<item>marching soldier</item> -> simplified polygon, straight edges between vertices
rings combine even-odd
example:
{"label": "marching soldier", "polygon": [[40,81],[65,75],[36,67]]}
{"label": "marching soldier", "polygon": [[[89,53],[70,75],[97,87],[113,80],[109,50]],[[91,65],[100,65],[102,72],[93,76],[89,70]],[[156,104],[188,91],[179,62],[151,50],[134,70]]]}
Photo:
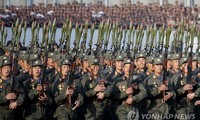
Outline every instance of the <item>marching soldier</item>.
{"label": "marching soldier", "polygon": [[47,76],[47,79],[51,84],[55,81],[52,81],[52,77],[54,76],[55,70],[54,65],[53,58],[56,54],[54,52],[50,52],[48,53],[47,64],[46,72]]}
{"label": "marching soldier", "polygon": [[[169,114],[169,109],[170,109],[168,104],[167,101],[172,98],[175,97],[175,93],[173,91],[172,84],[171,86],[170,82],[166,83],[164,82],[166,81],[162,73],[163,67],[163,60],[160,58],[154,58],[154,73],[149,77],[145,80],[145,85],[147,90],[148,88],[147,95],[148,93],[147,99],[151,100],[150,101],[150,104],[148,106],[148,113],[154,115],[160,115]],[[156,119],[158,118],[153,118]]]}
{"label": "marching soldier", "polygon": [[57,108],[55,112],[55,116],[57,119],[58,120],[67,120],[65,119],[72,120],[76,120],[77,118],[76,110],[82,103],[83,105],[83,97],[81,93],[81,86],[80,81],[74,81],[70,76],[70,67],[71,63],[69,59],[68,60],[67,58],[62,60],[59,66],[61,70],[60,71],[60,76],[59,78],[55,80],[53,87],[53,91],[55,102],[57,106]]}
{"label": "marching soldier", "polygon": [[193,55],[192,57],[191,70],[191,74],[193,75],[197,75],[198,71],[198,65],[197,67],[198,63],[198,61],[197,63],[198,59],[197,55]]}
{"label": "marching soldier", "polygon": [[0,61],[1,66],[0,73],[1,71],[0,86],[0,119],[3,120],[11,120],[22,119],[20,118],[16,118],[16,113],[19,107],[23,104],[24,100],[24,92],[22,88],[21,84],[20,84],[12,78],[11,77],[11,65],[12,65],[9,59],[1,59]]}
{"label": "marching soldier", "polygon": [[[123,55],[120,54],[116,56],[114,64],[115,66],[113,67],[115,67],[113,71],[108,75],[108,80],[112,82],[113,83],[114,83],[123,78],[124,75],[123,70],[123,62],[124,58]],[[108,101],[108,105],[106,111],[107,116],[106,114],[107,117],[108,115],[108,119],[116,120],[118,119],[116,114],[116,110],[119,104],[119,102],[118,98],[115,97],[116,92],[113,90],[111,94],[110,99]],[[116,86],[115,87],[116,89]]]}
{"label": "marching soldier", "polygon": [[150,57],[146,57],[146,64],[147,70],[146,75],[149,76],[153,73],[153,57],[149,56]]}
{"label": "marching soldier", "polygon": [[85,80],[85,86],[83,86],[85,95],[84,103],[85,111],[86,111],[85,115],[85,119],[88,120],[102,120],[107,119],[107,116],[105,116],[105,111],[107,103],[107,99],[108,99],[112,91],[113,85],[113,84],[104,77],[102,77],[99,73],[99,61],[96,59],[91,59],[90,62],[90,70],[89,77],[84,78]]}
{"label": "marching soldier", "polygon": [[[132,108],[136,107],[140,111],[142,112],[142,109],[139,102],[146,97],[147,93],[146,94],[146,90],[143,84],[143,83],[140,82],[138,78],[137,80],[137,76],[132,76],[130,73],[131,64],[131,60],[129,59],[125,59],[124,61],[124,65],[123,72],[124,70],[124,75],[123,80],[122,78],[120,82],[119,80],[116,84],[117,87],[119,92],[118,91],[117,96],[120,101],[120,105],[118,106],[116,114],[117,114],[119,120],[126,120],[127,118],[130,119],[131,117],[132,116],[128,116],[129,112],[133,111],[131,110],[137,110]],[[139,117],[139,112],[138,114],[138,119]]]}
{"label": "marching soldier", "polygon": [[29,71],[30,69],[29,59],[29,55],[27,54],[22,55],[24,56],[20,55],[22,57],[19,57],[18,62],[18,63],[21,68],[19,71],[19,75],[16,76],[15,79],[17,81],[21,83],[22,83],[30,77]]}
{"label": "marching soldier", "polygon": [[51,103],[52,103],[51,94],[51,90],[49,86],[49,83],[46,82],[42,76],[42,62],[39,60],[35,60],[32,62],[31,69],[31,73],[32,77],[24,82],[24,84],[26,96],[25,120],[36,120],[40,119],[41,120],[45,120],[50,119],[47,117],[51,115],[48,115],[48,109]]}
{"label": "marching soldier", "polygon": [[140,78],[142,82],[143,82],[146,77],[147,77],[146,68],[146,59],[145,61],[146,55],[142,52],[136,54],[135,62],[134,62],[136,66],[136,68],[134,72],[133,73],[133,74],[138,75],[139,75]]}
{"label": "marching soldier", "polygon": [[177,80],[173,80],[173,83],[175,87],[176,91],[176,99],[177,103],[176,108],[176,114],[184,114],[188,115],[192,113],[193,113],[193,108],[192,101],[189,99],[187,97],[188,94],[191,94],[194,88],[192,87],[194,87],[192,83],[194,79],[193,77],[192,79],[192,75],[193,74],[189,73],[188,68],[188,59],[186,57],[182,57],[184,58],[181,58],[180,62],[181,68],[181,73]]}

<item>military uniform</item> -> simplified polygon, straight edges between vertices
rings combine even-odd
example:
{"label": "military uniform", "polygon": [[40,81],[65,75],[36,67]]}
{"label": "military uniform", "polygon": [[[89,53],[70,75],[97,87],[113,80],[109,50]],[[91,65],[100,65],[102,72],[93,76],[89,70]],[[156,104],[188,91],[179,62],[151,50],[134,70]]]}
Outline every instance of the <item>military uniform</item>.
{"label": "military uniform", "polygon": [[[57,108],[54,116],[59,120],[64,120],[68,119],[69,120],[73,120],[77,119],[77,117],[76,110],[73,110],[73,108],[75,105],[74,103],[77,101],[79,101],[81,106],[82,103],[83,105],[83,97],[81,93],[81,86],[80,81],[75,81],[68,76],[66,79],[59,78],[55,80],[55,82],[53,86],[53,90],[55,102],[57,106]],[[74,92],[72,95],[73,96],[66,95],[65,91],[71,86],[72,88],[73,86]],[[63,62],[62,60],[61,65],[69,65],[69,67],[71,63],[70,63],[69,59],[63,59]]]}
{"label": "military uniform", "polygon": [[[158,114],[160,115],[169,114],[170,107],[168,103],[169,100],[165,102],[164,101],[163,97],[163,92],[161,92],[159,91],[159,87],[163,84],[164,77],[163,75],[159,76],[157,76],[154,74],[153,74],[144,81],[148,96],[147,97],[149,104],[147,106],[149,115],[150,114]],[[166,91],[172,92],[174,96],[175,99],[175,95],[172,84],[168,81],[168,90]],[[154,58],[154,65],[157,64],[163,64],[163,62],[161,58]]]}
{"label": "military uniform", "polygon": [[[118,119],[116,114],[116,110],[119,104],[119,101],[117,97],[116,96],[117,93],[116,92],[118,91],[114,90],[113,90],[110,96],[107,104],[106,115],[108,119],[116,120]],[[123,79],[124,75],[123,71],[120,73],[117,72],[115,67],[112,72],[108,75],[108,80],[114,84],[118,81],[118,80]],[[117,55],[115,59],[115,61],[123,61],[124,59],[123,55]],[[115,85],[113,89],[118,89],[116,85]]]}
{"label": "military uniform", "polygon": [[[85,119],[88,120],[102,120],[107,119],[105,115],[105,111],[107,103],[107,99],[108,99],[112,91],[113,85],[112,83],[106,80],[99,75],[98,76],[97,78],[93,78],[93,77],[89,75],[89,77],[84,78],[85,80],[84,87],[83,85],[85,95],[84,104],[85,112]],[[98,99],[98,96],[97,96],[99,92],[95,92],[95,90],[94,90],[97,85],[101,84],[101,80],[104,80],[102,84],[106,87],[106,90],[101,92],[105,93],[104,94],[104,98],[102,99]],[[99,63],[97,59],[94,59],[90,61],[91,66],[92,65],[98,65]]]}
{"label": "military uniform", "polygon": [[[25,95],[24,97],[24,92],[22,86],[12,78],[6,79],[8,80],[2,80],[4,79],[0,78],[0,119],[3,120],[17,120],[21,118],[18,118],[17,113],[17,112],[22,104],[24,103]],[[6,95],[10,93],[15,93],[17,96],[16,100],[8,100],[6,99]],[[7,59],[3,60],[1,60],[1,67],[7,65],[11,65],[10,61]],[[11,102],[16,102],[17,104],[17,108],[15,109],[10,109],[9,107],[10,103],[13,103]]]}
{"label": "military uniform", "polygon": [[[34,80],[33,78],[27,79],[29,80],[24,81],[24,85],[26,96],[25,114],[25,120],[45,120],[50,119],[47,117],[51,115],[48,115],[49,111],[49,106],[50,106],[52,102],[51,95],[51,90],[49,86],[49,83],[44,80],[38,79],[40,80]],[[37,60],[34,60],[32,64],[32,67],[37,66],[42,66],[42,65],[41,61]],[[36,88],[38,84],[42,85],[43,89],[44,90],[40,92],[36,90]],[[42,97],[44,93],[45,95],[46,93],[47,99],[43,101],[39,100],[40,94]]]}

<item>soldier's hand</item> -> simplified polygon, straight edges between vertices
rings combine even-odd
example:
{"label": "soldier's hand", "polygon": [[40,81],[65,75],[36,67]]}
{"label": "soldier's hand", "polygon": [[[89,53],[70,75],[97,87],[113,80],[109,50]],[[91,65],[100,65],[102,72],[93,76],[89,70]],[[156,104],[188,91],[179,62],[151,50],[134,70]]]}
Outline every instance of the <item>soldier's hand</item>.
{"label": "soldier's hand", "polygon": [[195,105],[200,105],[200,100],[197,100],[195,103]]}
{"label": "soldier's hand", "polygon": [[193,93],[189,93],[187,96],[188,99],[192,100],[195,96],[195,94]]}
{"label": "soldier's hand", "polygon": [[65,92],[66,95],[71,95],[75,92],[74,91],[73,89],[68,89],[71,87],[69,86],[68,86]]}
{"label": "soldier's hand", "polygon": [[173,97],[173,93],[171,92],[167,92],[165,96],[164,97],[165,102],[166,101]]}
{"label": "soldier's hand", "polygon": [[38,84],[36,88],[37,91],[42,91],[43,89],[42,85],[40,84]]}
{"label": "soldier's hand", "polygon": [[126,94],[132,94],[133,92],[133,91],[132,87],[130,87],[126,89]]}
{"label": "soldier's hand", "polygon": [[17,107],[17,102],[12,102],[11,104],[10,102],[9,108],[12,109],[16,109]]}
{"label": "soldier's hand", "polygon": [[17,98],[15,97],[17,97],[15,93],[10,93],[6,95],[6,99],[9,100],[13,100]]}
{"label": "soldier's hand", "polygon": [[133,103],[133,99],[131,98],[127,98],[126,103],[130,105]]}
{"label": "soldier's hand", "polygon": [[164,84],[163,84],[159,87],[159,91],[163,91],[168,89],[166,85]]}
{"label": "soldier's hand", "polygon": [[95,92],[98,92],[106,90],[106,87],[104,86],[102,86],[98,84],[94,89]]}
{"label": "soldier's hand", "polygon": [[97,95],[97,99],[102,99],[100,100],[104,99],[104,92],[99,92]]}
{"label": "soldier's hand", "polygon": [[194,87],[190,84],[187,84],[183,87],[184,91],[192,90],[193,88]]}
{"label": "soldier's hand", "polygon": [[47,96],[44,92],[44,95],[39,97],[38,99],[41,101],[43,101],[47,100]]}
{"label": "soldier's hand", "polygon": [[80,106],[80,101],[78,99],[74,104],[76,105],[71,109],[74,110]]}

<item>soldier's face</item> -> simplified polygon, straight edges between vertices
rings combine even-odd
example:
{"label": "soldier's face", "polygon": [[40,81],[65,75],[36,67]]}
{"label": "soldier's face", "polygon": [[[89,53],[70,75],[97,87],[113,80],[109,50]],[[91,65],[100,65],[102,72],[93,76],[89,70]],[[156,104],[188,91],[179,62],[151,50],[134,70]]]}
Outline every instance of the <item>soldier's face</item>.
{"label": "soldier's face", "polygon": [[5,56],[10,56],[10,52],[8,51],[6,51],[5,54]]}
{"label": "soldier's face", "polygon": [[91,73],[96,76],[97,75],[98,75],[99,70],[99,66],[97,65],[90,65]]}
{"label": "soldier's face", "polygon": [[167,60],[167,67],[169,70],[172,66],[171,60]]}
{"label": "soldier's face", "polygon": [[125,64],[123,69],[125,74],[128,75],[129,75],[130,71],[131,64]]}
{"label": "soldier's face", "polygon": [[192,61],[192,68],[195,69],[197,68],[197,61]]}
{"label": "soldier's face", "polygon": [[2,72],[2,76],[7,77],[10,75],[11,71],[11,66],[3,66],[2,69],[1,74]]}
{"label": "soldier's face", "polygon": [[66,76],[66,74],[67,76],[70,69],[69,65],[63,65],[61,66],[62,72],[61,70],[62,74],[62,75]]}
{"label": "soldier's face", "polygon": [[161,64],[157,65],[154,65],[154,72],[160,74],[161,73],[163,69],[163,65]]}
{"label": "soldier's face", "polygon": [[47,63],[48,65],[53,66],[53,62],[52,58],[48,58]]}
{"label": "soldier's face", "polygon": [[144,69],[145,67],[145,58],[138,58],[137,61],[137,67],[140,69]]}
{"label": "soldier's face", "polygon": [[149,63],[147,63],[147,66],[148,70],[153,71],[153,64]]}
{"label": "soldier's face", "polygon": [[41,75],[41,67],[40,66],[37,66],[33,67],[33,68],[32,72],[33,76],[38,77]]}
{"label": "soldier's face", "polygon": [[23,60],[19,60],[18,63],[22,68],[23,66]]}
{"label": "soldier's face", "polygon": [[83,62],[83,68],[88,68],[89,66],[89,64],[87,60],[86,60],[84,61]]}
{"label": "soldier's face", "polygon": [[123,68],[123,61],[116,61],[115,64],[117,70],[122,70]]}
{"label": "soldier's face", "polygon": [[172,65],[174,69],[179,69],[180,65],[179,60],[172,60]]}
{"label": "soldier's face", "polygon": [[198,62],[198,68],[200,68],[200,62]]}
{"label": "soldier's face", "polygon": [[181,68],[184,73],[188,73],[188,63],[185,63],[181,65]]}

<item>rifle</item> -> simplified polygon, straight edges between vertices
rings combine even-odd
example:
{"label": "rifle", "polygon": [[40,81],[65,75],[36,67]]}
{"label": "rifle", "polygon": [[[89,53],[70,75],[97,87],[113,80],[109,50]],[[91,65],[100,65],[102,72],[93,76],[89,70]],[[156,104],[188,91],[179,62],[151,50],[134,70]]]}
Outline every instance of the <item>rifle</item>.
{"label": "rifle", "polygon": [[127,28],[125,28],[124,32],[124,36],[122,49],[123,51],[125,47],[126,36],[127,34]]}
{"label": "rifle", "polygon": [[[68,81],[67,86],[67,90],[70,91],[70,94],[67,95],[66,103],[66,107],[69,109],[72,109],[73,108],[72,101],[72,96],[75,90],[75,86],[74,83],[71,82],[73,82],[71,77],[73,76],[68,75],[68,78],[67,76],[66,81]],[[72,71],[71,70],[71,72],[72,72]]]}
{"label": "rifle", "polygon": [[[168,86],[168,82],[166,78],[167,74],[166,75],[167,71],[167,68],[165,68],[163,74],[163,80],[162,81],[165,86]],[[163,95],[162,103],[165,103],[165,99],[164,99],[167,91],[165,90],[163,91],[162,92],[162,97]],[[168,66],[166,64],[168,63],[166,61],[164,66]]]}

